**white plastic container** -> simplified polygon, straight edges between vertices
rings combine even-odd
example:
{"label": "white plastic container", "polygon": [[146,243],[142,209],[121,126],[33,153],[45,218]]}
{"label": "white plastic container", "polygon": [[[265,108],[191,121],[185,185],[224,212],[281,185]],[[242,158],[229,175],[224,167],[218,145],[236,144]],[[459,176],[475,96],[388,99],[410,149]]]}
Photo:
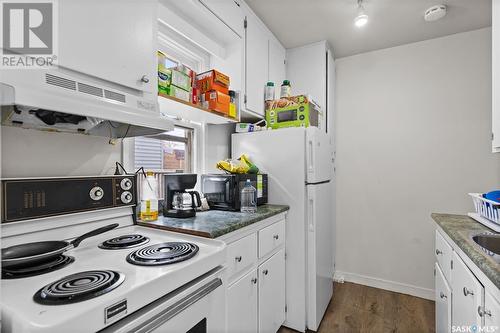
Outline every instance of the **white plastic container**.
{"label": "white plastic container", "polygon": [[500,203],[484,198],[481,193],[469,193],[473,200],[474,205],[476,212],[474,213],[469,213],[469,216],[484,225],[500,233]]}
{"label": "white plastic container", "polygon": [[142,183],[142,192],[140,212],[140,220],[145,221],[156,221],[158,218],[158,201],[157,192],[158,184],[153,172],[147,172],[145,178]]}

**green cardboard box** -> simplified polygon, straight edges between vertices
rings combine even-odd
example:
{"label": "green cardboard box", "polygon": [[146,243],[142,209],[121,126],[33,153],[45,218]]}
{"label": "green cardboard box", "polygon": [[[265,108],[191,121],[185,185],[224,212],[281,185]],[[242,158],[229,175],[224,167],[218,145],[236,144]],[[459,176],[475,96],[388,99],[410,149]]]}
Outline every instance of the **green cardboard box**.
{"label": "green cardboard box", "polygon": [[274,129],[290,127],[305,127],[314,126],[319,127],[320,112],[316,105],[310,102],[303,102],[295,105],[287,106],[288,107],[270,109],[266,110],[266,117],[267,127]]}

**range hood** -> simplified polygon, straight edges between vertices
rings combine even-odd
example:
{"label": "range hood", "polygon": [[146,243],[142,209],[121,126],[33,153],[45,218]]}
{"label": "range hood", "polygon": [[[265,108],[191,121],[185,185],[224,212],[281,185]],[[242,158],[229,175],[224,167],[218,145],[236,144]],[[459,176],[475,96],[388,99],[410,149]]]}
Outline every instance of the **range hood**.
{"label": "range hood", "polygon": [[173,122],[166,116],[159,112],[157,97],[150,94],[143,94],[133,89],[70,70],[59,69],[13,70],[4,70],[0,78],[1,125],[10,126],[57,132],[66,132],[116,138],[151,135],[173,130]]}

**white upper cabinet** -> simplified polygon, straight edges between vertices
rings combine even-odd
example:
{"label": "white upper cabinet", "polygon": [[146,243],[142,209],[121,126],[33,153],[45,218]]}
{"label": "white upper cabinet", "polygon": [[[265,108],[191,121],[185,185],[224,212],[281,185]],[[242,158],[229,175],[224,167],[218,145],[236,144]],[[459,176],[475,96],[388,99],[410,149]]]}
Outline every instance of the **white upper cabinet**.
{"label": "white upper cabinet", "polygon": [[268,31],[254,15],[247,15],[246,19],[245,48],[245,65],[246,83],[245,81],[246,99],[245,106],[246,110],[253,112],[264,117],[264,88],[268,79]]}
{"label": "white upper cabinet", "polygon": [[205,6],[215,15],[222,21],[232,30],[241,37],[243,37],[244,33],[243,19],[244,19],[240,3],[234,0],[197,0]]}
{"label": "white upper cabinet", "polygon": [[269,74],[268,81],[274,82],[276,90],[276,98],[278,98],[279,92],[279,88],[281,84],[286,78],[286,65],[285,61],[286,55],[286,50],[281,44],[271,38],[269,41]]}
{"label": "white upper cabinet", "polygon": [[85,1],[73,0],[59,1],[59,40],[64,40],[59,45],[59,66],[63,67],[118,84],[156,95],[157,88],[156,71],[156,38],[157,33],[156,16],[157,2],[153,0],[89,0]]}
{"label": "white upper cabinet", "polygon": [[492,105],[492,144],[493,152],[500,152],[500,79],[500,1],[492,1],[492,89],[492,98],[493,96]]}

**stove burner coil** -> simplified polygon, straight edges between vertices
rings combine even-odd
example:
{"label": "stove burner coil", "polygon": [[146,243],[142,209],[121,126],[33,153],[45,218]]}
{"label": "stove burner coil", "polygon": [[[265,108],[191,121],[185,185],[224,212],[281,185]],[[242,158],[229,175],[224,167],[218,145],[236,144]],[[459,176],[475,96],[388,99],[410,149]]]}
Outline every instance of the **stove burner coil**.
{"label": "stove burner coil", "polygon": [[166,242],[145,247],[131,253],[127,256],[127,260],[130,264],[148,266],[157,265],[165,265],[180,262],[191,258],[196,255],[199,249],[197,245],[191,243],[181,242]]}
{"label": "stove burner coil", "polygon": [[124,235],[113,238],[105,241],[98,246],[99,248],[104,249],[123,249],[135,247],[149,242],[149,238],[139,234],[133,234],[129,235]]}
{"label": "stove burner coil", "polygon": [[61,255],[53,259],[34,265],[25,265],[17,267],[2,268],[2,279],[15,279],[28,277],[40,275],[58,270],[74,262],[74,258],[70,256]]}
{"label": "stove burner coil", "polygon": [[125,278],[123,274],[114,271],[106,270],[96,270],[94,271],[85,271],[67,276],[40,289],[33,297],[35,302],[46,305],[60,305],[74,303],[94,298],[109,292],[119,286],[123,282]]}

